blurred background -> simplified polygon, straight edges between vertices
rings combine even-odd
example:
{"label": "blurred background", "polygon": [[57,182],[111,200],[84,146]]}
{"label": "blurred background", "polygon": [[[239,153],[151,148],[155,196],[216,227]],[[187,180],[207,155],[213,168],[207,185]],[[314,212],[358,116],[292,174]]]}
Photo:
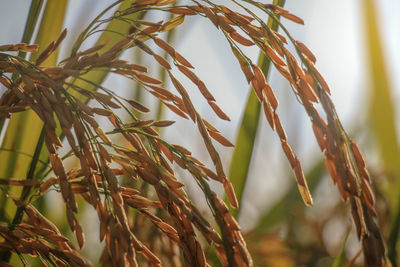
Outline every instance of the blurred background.
{"label": "blurred background", "polygon": [[[302,41],[313,51],[317,58],[317,67],[331,87],[333,101],[344,126],[350,136],[357,141],[363,151],[376,187],[378,210],[386,241],[393,231],[393,221],[398,211],[399,174],[399,131],[400,69],[400,54],[398,48],[400,44],[400,0],[374,0],[306,0],[302,1],[286,0],[285,8],[305,20],[304,26],[282,19],[283,23],[295,39]],[[273,68],[268,79],[280,102],[278,113],[287,132],[289,142],[300,159],[311,187],[315,203],[313,207],[305,207],[298,192],[292,172],[281,148],[279,140],[262,115],[260,119],[238,218],[249,242],[249,246],[258,266],[327,266],[341,255],[349,262],[360,249],[349,212],[325,170],[323,161],[312,131],[310,120],[294,96],[289,85]],[[235,144],[249,93],[249,87],[223,35],[206,19],[197,16],[186,18],[184,23],[169,37],[175,48],[195,66],[195,71],[214,95],[218,104],[231,119],[230,123],[218,119],[197,91],[189,83],[183,84],[188,89],[197,110],[226,137]],[[64,23],[69,32],[58,58],[65,59],[78,35],[95,16],[113,1],[69,0]],[[169,127],[161,134],[168,142],[182,145],[190,149],[196,157],[211,166],[211,162],[195,126],[189,121],[185,121],[165,109],[161,114],[163,119],[178,120],[174,127]],[[0,32],[0,44],[16,43],[21,40],[30,4],[27,0],[4,0],[0,12],[2,28]],[[158,104],[153,97],[145,92],[138,92],[135,84],[121,80],[116,76],[108,76],[104,85],[122,95],[136,97],[153,111],[144,117],[155,118],[157,114]],[[85,229],[88,233],[84,253],[95,260],[101,251],[90,249],[92,244],[98,244],[98,234],[91,216],[96,216],[89,211],[83,215]],[[206,213],[207,209],[204,198],[191,178],[183,173],[177,175],[187,186],[187,192]],[[121,57],[152,67],[151,72],[156,76],[159,72],[153,61],[133,51],[129,51]],[[54,194],[47,197],[52,199],[48,214],[56,220],[64,214],[55,200],[59,196]],[[226,169],[230,169],[233,149],[217,145]],[[167,20],[164,13],[153,13],[147,20],[154,21]],[[258,49],[245,49],[254,62],[258,62]],[[83,48],[91,46],[96,39],[86,41]],[[223,189],[214,184],[215,190],[222,194]],[[230,1],[217,1],[231,7]]]}

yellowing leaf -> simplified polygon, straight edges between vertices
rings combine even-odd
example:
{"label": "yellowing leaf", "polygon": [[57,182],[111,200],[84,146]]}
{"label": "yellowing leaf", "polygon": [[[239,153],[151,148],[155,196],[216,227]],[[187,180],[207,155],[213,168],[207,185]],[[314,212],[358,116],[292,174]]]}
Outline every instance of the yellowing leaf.
{"label": "yellowing leaf", "polygon": [[184,16],[182,15],[183,16],[178,16],[170,20],[163,24],[163,25],[160,30],[160,32],[165,32],[170,30],[178,26],[184,22]]}

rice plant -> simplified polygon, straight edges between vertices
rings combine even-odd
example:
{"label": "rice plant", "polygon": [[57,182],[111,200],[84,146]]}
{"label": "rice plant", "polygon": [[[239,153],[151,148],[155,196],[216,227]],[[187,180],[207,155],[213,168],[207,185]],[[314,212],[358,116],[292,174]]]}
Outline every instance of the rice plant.
{"label": "rice plant", "polygon": [[[286,28],[287,23],[305,24],[303,20],[283,7],[284,0],[267,4],[251,0],[233,1],[235,9],[210,1],[143,0],[125,1],[120,0],[109,6],[81,31],[67,57],[57,62],[57,49],[65,43],[68,33],[54,18],[54,10],[65,12],[65,1],[46,3],[40,28],[50,27],[58,34],[56,38],[40,29],[36,39],[40,46],[31,41],[44,1],[32,1],[30,12],[22,43],[0,45],[0,82],[5,89],[0,98],[0,124],[5,134],[0,153],[0,182],[2,193],[0,201],[0,265],[40,263],[46,266],[218,266],[259,266],[256,249],[251,246],[251,238],[243,234],[235,216],[239,208],[248,166],[235,165],[228,176],[215,142],[227,147],[234,146],[217,128],[205,119],[193,103],[190,91],[198,90],[218,119],[229,121],[228,115],[219,107],[212,91],[196,73],[195,67],[166,38],[170,32],[178,31],[187,17],[196,16],[211,23],[227,41],[226,47],[235,57],[252,92],[252,108],[262,110],[269,125],[279,139],[284,153],[294,174],[299,194],[307,206],[313,206],[313,199],[300,161],[291,147],[279,114],[279,100],[267,79],[269,70],[275,68],[288,83],[309,119],[327,169],[342,198],[348,205],[362,250],[365,266],[383,266],[387,264],[385,242],[377,221],[376,201],[371,179],[362,153],[343,127],[330,97],[331,89],[315,65],[316,57],[304,43],[294,38]],[[169,143],[167,135],[161,133],[162,128],[175,126],[174,121],[157,118],[144,119],[142,114],[153,111],[139,100],[120,95],[117,88],[109,88],[102,84],[107,74],[114,74],[134,82],[139,90],[154,97],[162,107],[191,122],[198,132],[212,165],[207,166],[182,145]],[[96,211],[99,230],[98,249],[103,249],[98,262],[91,262],[81,251],[86,242],[79,215],[86,209]],[[45,196],[53,191],[62,196],[65,219],[69,229],[61,229],[47,217]],[[201,212],[189,195],[181,178],[182,173],[189,174],[202,192],[208,206],[210,216]],[[151,65],[119,59],[122,53],[134,50],[151,58]],[[259,62],[253,62],[246,53],[246,47],[256,47],[260,53]],[[169,20],[163,21],[146,19],[154,12],[169,14]],[[155,77],[148,69],[155,65],[163,69],[164,77]],[[226,198],[216,193],[210,181],[222,184]],[[96,34],[100,36],[96,44],[88,49],[82,46]],[[179,78],[183,76],[192,83],[189,91]],[[233,156],[243,153],[238,146]],[[173,89],[166,88],[166,82],[171,82]]]}

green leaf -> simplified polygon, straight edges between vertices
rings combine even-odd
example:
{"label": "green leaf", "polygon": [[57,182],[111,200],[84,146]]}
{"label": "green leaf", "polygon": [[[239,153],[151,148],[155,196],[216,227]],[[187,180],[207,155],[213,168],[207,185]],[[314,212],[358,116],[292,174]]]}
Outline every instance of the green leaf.
{"label": "green leaf", "polygon": [[[30,43],[33,33],[36,27],[39,16],[43,6],[44,0],[33,0],[31,3],[30,9],[25,27],[22,39],[23,44],[24,43]],[[25,58],[26,53],[25,52],[21,52],[20,51],[19,56]]]}
{"label": "green leaf", "polygon": [[[247,102],[240,126],[238,135],[235,144],[235,146],[229,172],[229,178],[234,188],[238,200],[241,202],[243,192],[245,187],[254,146],[254,142],[256,137],[260,114],[261,106],[253,90],[251,90]],[[270,66],[270,59],[261,53],[258,60],[258,65],[261,69],[266,77],[268,77]],[[268,21],[268,26],[274,30],[278,30],[278,24],[270,17]],[[274,4],[283,7],[285,0],[273,0]],[[238,210],[231,210],[235,217],[238,215]]]}
{"label": "green leaf", "polygon": [[173,29],[183,23],[184,21],[185,16],[181,15],[183,16],[178,16],[174,18],[170,19],[170,20],[163,24],[162,29],[161,27],[160,32],[164,32],[169,31]]}
{"label": "green leaf", "polygon": [[386,170],[393,173],[400,174],[399,154],[398,141],[396,135],[395,115],[394,110],[395,110],[392,98],[392,94],[385,62],[379,29],[378,20],[376,17],[376,9],[373,0],[362,1],[363,5],[366,42],[368,54],[367,57],[369,61],[370,71],[370,105],[369,116],[372,130],[378,142],[381,156]]}
{"label": "green leaf", "polygon": [[387,66],[384,57],[381,36],[379,30],[379,21],[376,14],[375,1],[371,0],[367,0],[362,2],[366,41],[370,71],[370,97],[369,122],[379,147],[379,152],[386,172],[395,175],[394,184],[391,182],[385,193],[393,204],[398,201],[394,215],[390,232],[388,239],[388,256],[394,267],[397,264],[396,248],[399,236],[400,226],[400,195],[399,191],[400,185],[400,154],[396,131],[395,109],[387,71]]}
{"label": "green leaf", "polygon": [[341,249],[339,253],[335,259],[332,265],[332,267],[340,267],[345,266],[345,249],[348,237],[349,231],[346,235],[346,236]]}
{"label": "green leaf", "polygon": [[[257,131],[260,114],[260,108],[261,106],[253,90],[252,89],[249,95],[236,141],[229,173],[229,178],[232,184],[238,199],[241,202],[246,182],[255,140]],[[237,211],[233,209],[233,213],[237,216]]]}

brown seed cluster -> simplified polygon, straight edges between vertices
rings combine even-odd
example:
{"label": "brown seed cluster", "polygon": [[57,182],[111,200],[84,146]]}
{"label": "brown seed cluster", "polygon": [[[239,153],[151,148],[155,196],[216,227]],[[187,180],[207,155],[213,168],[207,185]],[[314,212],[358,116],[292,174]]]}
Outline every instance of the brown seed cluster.
{"label": "brown seed cluster", "polygon": [[12,228],[2,222],[0,225],[0,232],[6,241],[0,243],[0,251],[14,250],[18,253],[38,256],[42,263],[46,266],[44,259],[46,258],[52,258],[58,266],[91,266],[79,253],[77,249],[73,245],[66,237],[62,235],[56,226],[31,205],[28,205],[23,208],[28,217],[26,222],[16,225]]}
{"label": "brown seed cluster", "polygon": [[[295,47],[301,63],[296,58],[285,46],[288,42],[284,36],[272,30],[258,17],[248,9],[242,6],[251,16],[244,15],[233,11],[223,6],[219,6],[207,1],[211,7],[200,5],[189,8],[203,14],[218,28],[224,32],[247,80],[252,86],[259,100],[263,106],[265,115],[271,128],[275,130],[281,141],[282,148],[296,176],[300,194],[306,204],[312,205],[312,200],[301,166],[300,162],[287,142],[287,136],[277,113],[278,101],[271,87],[266,81],[265,77],[260,68],[252,63],[240,49],[240,45],[245,46],[257,45],[275,67],[289,82],[294,89],[312,123],[312,127],[321,150],[324,154],[328,169],[335,184],[337,184],[344,200],[350,200],[353,217],[359,237],[362,241],[366,264],[372,266],[381,266],[385,260],[385,249],[382,237],[374,218],[376,214],[374,206],[375,199],[371,188],[369,175],[362,157],[356,145],[345,133],[336,114],[335,108],[329,96],[330,92],[329,86],[315,66],[316,58],[309,48],[302,42],[294,40],[285,28],[281,25],[288,38]],[[277,16],[281,16],[296,23],[304,24],[303,20],[278,6],[267,4],[263,5],[250,0],[245,2],[251,3],[266,12],[278,22]],[[327,121],[323,119],[314,106],[319,103],[322,105]],[[173,9],[175,13],[191,15],[190,13]],[[243,31],[248,36],[245,37],[238,33],[235,27]],[[259,25],[251,24],[255,19]]]}
{"label": "brown seed cluster", "polygon": [[[179,248],[183,254],[183,262],[189,266],[206,266],[206,258],[198,233],[210,244],[214,243],[220,252],[225,250],[230,256],[218,253],[223,262],[252,264],[237,223],[222,200],[211,191],[206,181],[209,177],[222,183],[232,206],[239,207],[232,186],[224,173],[221,160],[212,142],[211,137],[225,146],[233,146],[216,128],[204,120],[195,109],[187,91],[173,73],[171,63],[151,50],[144,42],[150,39],[173,58],[176,68],[193,82],[219,117],[229,121],[228,116],[218,107],[212,94],[192,70],[193,66],[170,45],[152,34],[171,28],[177,20],[162,24],[141,22],[145,27],[134,32],[103,53],[97,53],[104,45],[77,52],[55,67],[39,66],[57,48],[66,35],[65,31],[41,53],[34,64],[11,56],[1,63],[2,72],[17,74],[18,78],[14,81],[3,75],[1,81],[9,90],[0,98],[2,117],[8,117],[12,113],[31,108],[43,122],[45,129],[45,142],[54,176],[45,180],[40,184],[10,179],[3,184],[35,187],[44,195],[52,186],[59,190],[65,203],[67,220],[81,248],[85,240],[77,215],[78,209],[76,197],[80,196],[96,209],[100,225],[100,241],[105,240],[106,246],[102,259],[115,265],[139,266],[135,255],[140,252],[148,262],[155,266],[162,264],[160,258],[146,245],[139,240],[128,214],[130,207],[152,222],[159,232],[160,240],[170,240],[170,247]],[[171,145],[161,139],[152,127],[169,127],[174,121],[140,120],[132,116],[133,122],[123,123],[113,110],[123,107],[125,101],[141,113],[150,110],[136,101],[117,97],[110,91],[99,86],[104,92],[89,91],[74,84],[72,79],[82,79],[83,74],[93,69],[105,67],[127,78],[134,80],[159,99],[174,112],[183,117],[192,119],[197,125],[216,168],[216,173],[209,169],[184,148],[178,145]],[[178,181],[170,164],[174,162],[191,173],[204,191],[219,225],[224,230],[221,237],[188,198],[183,188],[183,184]],[[122,51],[134,45],[153,57],[158,64],[166,69],[178,95],[163,88],[161,81],[148,75],[146,66],[128,63],[117,58]],[[62,146],[58,130],[62,131],[70,146],[74,157],[78,159],[80,168],[67,170],[57,148]],[[99,126],[95,116],[106,116],[115,128],[110,134],[119,135],[130,148],[123,148],[113,143],[109,136]],[[120,185],[122,178],[151,185],[158,200],[151,199],[140,191]],[[70,254],[65,249],[61,252],[53,253],[57,260],[63,260]],[[88,99],[98,102],[102,107],[92,108],[86,104]],[[32,220],[33,227],[43,226],[39,220]],[[18,245],[18,250],[8,249],[14,252],[25,253],[25,249]],[[13,50],[17,46],[27,50],[20,45],[11,45],[6,49]],[[177,251],[172,250],[175,260],[180,259]],[[32,209],[25,205],[25,212],[29,215]],[[117,164],[121,168],[110,168],[111,163]],[[164,219],[158,218],[157,213],[163,214]],[[35,211],[38,215],[44,218],[39,212]]]}
{"label": "brown seed cluster", "polygon": [[[268,122],[279,138],[284,152],[296,177],[300,193],[307,206],[313,203],[300,162],[289,144],[277,111],[279,103],[262,70],[243,53],[241,46],[257,46],[281,74],[289,81],[311,120],[314,132],[333,180],[338,187],[344,199],[350,201],[357,230],[363,243],[365,258],[374,266],[380,266],[384,258],[384,245],[375,221],[374,197],[364,160],[356,144],[348,138],[341,126],[329,96],[329,87],[314,65],[316,58],[305,44],[294,40],[285,29],[286,37],[271,29],[259,17],[235,1],[247,14],[243,14],[205,0],[204,5],[194,1],[195,5],[171,7],[175,0],[137,0],[131,7],[114,15],[119,17],[156,8],[179,15],[166,22],[134,21],[129,34],[103,53],[104,44],[82,51],[75,47],[72,55],[55,66],[41,66],[66,37],[66,30],[40,54],[34,63],[3,53],[0,59],[0,82],[8,89],[0,98],[0,118],[11,117],[12,113],[32,109],[44,123],[44,141],[47,148],[53,176],[40,182],[15,179],[0,180],[3,185],[31,187],[43,196],[52,187],[61,193],[65,206],[67,219],[80,247],[84,246],[85,238],[77,216],[78,208],[76,197],[81,197],[97,211],[100,227],[99,238],[107,244],[101,258],[103,264],[117,266],[141,266],[145,264],[159,267],[164,261],[176,266],[209,266],[203,244],[214,245],[217,256],[224,266],[252,266],[252,260],[237,222],[229,212],[227,204],[211,190],[207,180],[211,179],[221,183],[231,206],[237,208],[239,204],[232,186],[224,171],[221,160],[212,139],[226,146],[233,146],[215,127],[200,116],[191,100],[190,95],[174,73],[178,71],[186,76],[200,92],[218,117],[224,120],[230,119],[216,103],[215,99],[202,80],[197,76],[191,63],[172,46],[159,37],[158,33],[172,30],[184,21],[185,16],[202,15],[223,32],[248,82],[253,88],[262,106]],[[110,90],[85,79],[84,74],[91,71],[105,69],[132,80],[159,100],[173,112],[184,118],[189,118],[196,124],[215,168],[211,170],[182,146],[169,144],[159,136],[155,128],[172,126],[173,121],[142,120],[135,117],[126,104],[137,111],[146,113],[151,110],[137,101],[120,97]],[[62,236],[56,227],[28,203],[18,203],[27,216],[29,223],[0,225],[0,233],[8,239],[0,245],[0,250],[52,257],[57,264],[88,265],[66,238]],[[146,66],[117,59],[122,52],[130,47],[136,47],[152,57],[157,64],[165,69],[177,94],[165,89],[162,81],[150,75]],[[203,192],[219,229],[206,219],[188,197],[174,170],[177,166],[191,174]],[[276,19],[279,15],[299,24],[304,23],[300,18],[279,7],[246,0]],[[71,154],[79,163],[78,167],[67,169],[58,150],[62,145],[61,132],[71,147]],[[17,44],[0,46],[0,51],[36,51],[35,45]],[[105,133],[98,122],[98,116],[106,117],[113,127],[112,131]],[[117,116],[114,111],[121,108],[128,110],[130,122],[126,122]],[[172,63],[151,48],[147,42],[152,42],[171,58]],[[300,61],[286,48],[287,38],[294,45]],[[97,88],[94,92],[77,85],[75,79]],[[326,121],[317,111],[316,104],[322,104]],[[98,103],[98,108],[88,105],[89,100]]]}

